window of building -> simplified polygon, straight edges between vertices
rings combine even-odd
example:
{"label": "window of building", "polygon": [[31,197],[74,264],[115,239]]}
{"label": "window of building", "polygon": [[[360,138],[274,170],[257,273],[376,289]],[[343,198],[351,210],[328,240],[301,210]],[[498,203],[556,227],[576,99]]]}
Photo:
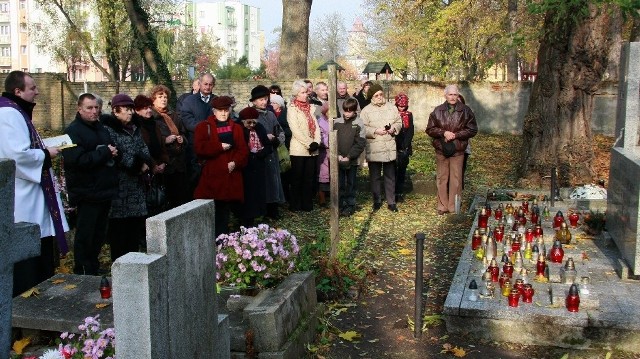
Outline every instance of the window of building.
{"label": "window of building", "polygon": [[28,69],[29,68],[22,68],[21,71],[25,72],[29,72]]}
{"label": "window of building", "polygon": [[10,35],[10,26],[8,25],[0,25],[0,35]]}
{"label": "window of building", "polygon": [[11,72],[11,69],[9,68],[2,68],[1,71],[1,73],[7,73]]}
{"label": "window of building", "polygon": [[21,9],[26,9],[26,0],[20,0],[19,7]]}
{"label": "window of building", "polygon": [[4,57],[9,57],[11,56],[11,52],[10,47],[1,47],[0,50],[0,55]]}
{"label": "window of building", "polygon": [[27,46],[23,45],[20,48],[21,54],[26,54],[27,52]]}
{"label": "window of building", "polygon": [[205,18],[205,13],[204,11],[200,11],[199,13],[199,17],[201,18]]}
{"label": "window of building", "polygon": [[23,32],[27,32],[27,24],[25,23],[20,23],[20,31]]}
{"label": "window of building", "polygon": [[42,73],[42,68],[36,68],[35,71],[36,69],[36,73]]}
{"label": "window of building", "polygon": [[0,5],[0,12],[5,13],[9,12],[9,3],[7,2],[1,2]]}

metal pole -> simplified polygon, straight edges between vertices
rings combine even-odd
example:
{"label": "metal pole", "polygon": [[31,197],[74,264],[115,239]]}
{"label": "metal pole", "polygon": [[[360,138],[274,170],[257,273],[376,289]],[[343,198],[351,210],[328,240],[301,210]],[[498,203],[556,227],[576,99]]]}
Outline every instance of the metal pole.
{"label": "metal pole", "polygon": [[420,338],[422,333],[422,302],[423,280],[423,253],[425,236],[424,233],[416,233],[415,237],[416,239],[416,268],[415,291],[415,296],[414,333],[414,338]]}
{"label": "metal pole", "polygon": [[556,184],[557,179],[556,174],[556,169],[554,166],[551,171],[551,182],[550,195],[551,207],[554,207],[555,201],[555,197],[557,182]]}

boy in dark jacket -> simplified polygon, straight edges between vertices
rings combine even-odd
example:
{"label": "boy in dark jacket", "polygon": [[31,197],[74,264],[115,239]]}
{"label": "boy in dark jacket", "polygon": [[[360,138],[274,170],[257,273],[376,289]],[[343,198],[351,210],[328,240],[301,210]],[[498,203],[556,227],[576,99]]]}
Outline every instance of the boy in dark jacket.
{"label": "boy in dark jacket", "polygon": [[335,120],[334,124],[334,128],[337,132],[338,157],[339,169],[339,196],[340,214],[343,216],[349,216],[355,213],[355,200],[356,182],[358,166],[358,158],[366,146],[366,139],[361,134],[363,128],[359,124],[357,112],[358,106],[358,101],[352,97],[343,102],[343,116]]}

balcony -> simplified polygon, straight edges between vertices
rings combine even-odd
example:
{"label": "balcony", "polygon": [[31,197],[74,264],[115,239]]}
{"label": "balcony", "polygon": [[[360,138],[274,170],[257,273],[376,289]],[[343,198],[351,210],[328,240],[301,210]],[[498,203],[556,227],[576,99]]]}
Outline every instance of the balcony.
{"label": "balcony", "polygon": [[11,66],[12,64],[11,57],[9,56],[0,56],[0,66]]}

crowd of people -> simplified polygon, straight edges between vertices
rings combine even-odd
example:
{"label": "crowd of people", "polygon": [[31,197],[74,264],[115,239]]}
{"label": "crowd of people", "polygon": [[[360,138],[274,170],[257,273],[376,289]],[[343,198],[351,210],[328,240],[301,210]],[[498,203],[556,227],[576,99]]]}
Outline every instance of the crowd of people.
{"label": "crowd of people", "polygon": [[[394,97],[394,103],[388,102],[381,84],[363,80],[361,90],[350,96],[345,82],[337,83],[336,104],[329,104],[327,83],[319,82],[315,86],[308,80],[295,80],[289,93],[284,94],[278,85],[254,87],[246,106],[236,113],[234,96],[213,94],[216,78],[206,73],[193,83],[193,91],[179,96],[175,110],[169,107],[170,89],[158,84],[147,94],[118,94],[109,99],[110,113],[103,114],[101,97],[87,92],[78,97],[75,118],[65,130],[74,145],[68,148],[45,147],[30,118],[38,91],[34,79],[24,72],[14,71],[5,79],[5,91],[0,98],[1,156],[16,159],[16,204],[28,199],[38,210],[16,206],[16,221],[40,223],[43,250],[41,258],[15,264],[20,284],[14,287],[18,292],[52,275],[57,251],[67,252],[64,233],[68,228],[57,183],[51,167],[54,158],[62,155],[68,205],[75,210],[74,273],[100,275],[98,256],[104,243],[111,244],[111,259],[145,248],[145,219],[161,211],[179,206],[193,199],[215,199],[215,235],[229,233],[232,225],[252,226],[261,216],[278,220],[286,203],[289,211],[312,211],[315,203],[326,206],[331,177],[329,173],[329,134],[331,126],[336,129],[340,216],[349,216],[356,212],[356,182],[358,169],[367,161],[373,210],[378,212],[384,199],[389,211],[396,212],[404,197],[407,167],[413,151],[414,120],[409,108],[409,97],[403,92]],[[426,132],[431,137],[436,153],[439,215],[453,211],[453,197],[460,194],[463,157],[469,139],[478,131],[473,112],[459,100],[457,86],[445,88],[446,101],[431,113]],[[156,193],[150,201],[151,189],[163,188],[165,200],[158,204]],[[335,106],[337,118],[329,119],[330,106]]]}

